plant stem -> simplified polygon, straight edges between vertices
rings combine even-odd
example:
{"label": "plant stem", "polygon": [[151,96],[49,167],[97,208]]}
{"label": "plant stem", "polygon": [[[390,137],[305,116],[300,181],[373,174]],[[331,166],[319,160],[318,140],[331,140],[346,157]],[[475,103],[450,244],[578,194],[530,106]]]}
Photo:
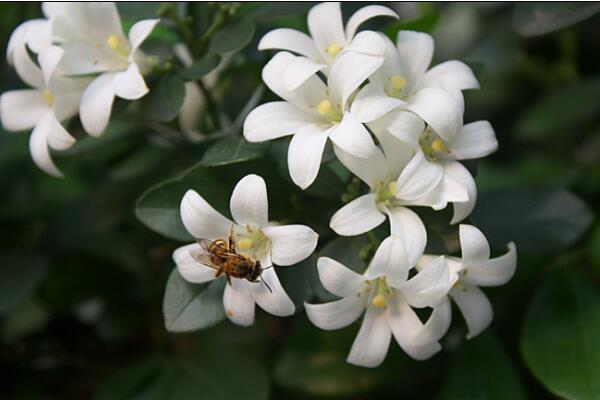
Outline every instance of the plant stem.
{"label": "plant stem", "polygon": [[196,81],[206,101],[207,106],[207,110],[213,123],[215,129],[220,130],[222,128],[215,101],[210,92],[206,87],[202,79]]}

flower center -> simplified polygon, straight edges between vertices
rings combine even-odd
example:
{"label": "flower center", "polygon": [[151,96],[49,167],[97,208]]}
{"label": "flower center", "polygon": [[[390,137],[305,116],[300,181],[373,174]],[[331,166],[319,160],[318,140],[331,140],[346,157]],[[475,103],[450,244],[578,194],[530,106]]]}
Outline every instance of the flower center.
{"label": "flower center", "polygon": [[333,58],[335,58],[337,55],[342,49],[342,47],[338,44],[334,42],[333,42],[326,48],[326,52]]}
{"label": "flower center", "polygon": [[374,293],[371,303],[374,307],[382,308],[386,307],[386,299],[385,295],[390,292],[385,277],[380,277],[375,280]]}
{"label": "flower center", "polygon": [[451,152],[447,148],[447,143],[436,134],[431,128],[432,127],[427,127],[419,139],[419,144],[423,152],[427,159],[431,161],[435,161]]}
{"label": "flower center", "polygon": [[120,55],[126,57],[129,55],[129,49],[127,43],[126,43],[118,36],[114,34],[110,34],[106,41],[106,45]]}
{"label": "flower center", "polygon": [[246,226],[242,232],[238,232],[235,236],[235,245],[236,249],[243,254],[255,259],[261,259],[269,249],[270,242],[266,235],[258,228]]}
{"label": "flower center", "polygon": [[391,205],[391,200],[394,199],[397,191],[397,185],[395,181],[392,181],[388,183],[381,182],[376,186],[374,191],[377,193],[377,202],[381,202],[387,205]]}
{"label": "flower center", "polygon": [[390,84],[386,92],[389,96],[399,98],[402,91],[405,87],[407,83],[407,80],[402,76],[398,75],[394,75],[389,78],[390,82]]}
{"label": "flower center", "polygon": [[54,102],[54,97],[50,91],[50,90],[46,88],[43,92],[43,96],[48,106],[52,106]]}
{"label": "flower center", "polygon": [[340,122],[342,118],[341,113],[339,107],[335,107],[329,99],[323,99],[317,105],[316,109],[319,115],[326,117],[329,121],[334,122]]}

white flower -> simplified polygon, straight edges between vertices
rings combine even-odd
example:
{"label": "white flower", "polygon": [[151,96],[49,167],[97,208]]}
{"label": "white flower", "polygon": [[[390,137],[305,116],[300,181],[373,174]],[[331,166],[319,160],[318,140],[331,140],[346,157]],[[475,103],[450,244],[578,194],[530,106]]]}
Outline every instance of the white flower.
{"label": "white flower", "polygon": [[371,156],[377,148],[366,127],[348,110],[351,97],[360,84],[368,78],[383,62],[384,49],[379,35],[370,31],[363,31],[356,36],[350,47],[356,51],[339,53],[332,65],[326,84],[309,68],[299,68],[294,64],[298,57],[286,52],[278,52],[263,69],[263,80],[272,91],[285,100],[267,103],[256,108],[249,114],[244,123],[244,137],[251,142],[260,142],[293,134],[288,151],[288,166],[291,178],[299,186],[304,189],[314,181],[319,171],[323,150],[328,138],[338,146],[353,155],[363,158]]}
{"label": "white flower", "polygon": [[84,78],[70,79],[54,75],[55,59],[61,55],[61,49],[51,46],[47,48],[38,48],[41,52],[37,60],[45,72],[45,74],[31,58],[27,49],[28,39],[43,36],[46,26],[46,20],[31,20],[20,25],[12,34],[8,44],[7,61],[14,66],[18,74],[32,89],[15,90],[3,93],[0,98],[0,116],[4,129],[11,131],[21,131],[33,128],[29,144],[31,155],[37,166],[52,176],[63,176],[50,157],[49,147],[55,150],[66,150],[76,141],[62,126],[61,122],[77,114],[80,99],[89,79]]}
{"label": "white flower", "polygon": [[[512,242],[508,244],[508,252],[501,256],[490,259],[490,248],[488,242],[482,232],[474,226],[462,224],[459,227],[459,233],[462,256],[460,258],[454,257],[447,257],[447,263],[449,274],[447,284],[449,289],[448,297],[455,302],[465,319],[468,329],[467,339],[470,339],[478,335],[489,326],[493,318],[493,312],[492,307],[487,297],[478,286],[487,287],[503,285],[511,279],[515,272],[517,260],[516,246]],[[431,317],[432,322],[429,332],[422,334],[430,340],[436,340],[444,334],[451,318],[451,309],[448,299],[444,298],[436,307],[437,313]],[[425,270],[424,265],[428,264],[437,256],[425,255],[418,262],[417,269],[421,269],[422,274]]]}
{"label": "white flower", "polygon": [[477,196],[476,186],[473,178],[469,172],[458,160],[472,159],[487,156],[497,149],[498,145],[493,128],[488,121],[479,121],[460,126],[458,132],[453,134],[447,139],[438,134],[431,126],[425,126],[418,116],[409,112],[400,112],[390,116],[391,121],[387,127],[387,131],[397,138],[408,144],[419,153],[429,165],[428,167],[437,169],[443,181],[447,181],[446,185],[460,185],[468,192],[468,201],[462,201],[454,202],[454,215],[451,221],[452,224],[459,222],[468,216],[472,211],[475,205]]}
{"label": "white flower", "polygon": [[51,22],[53,39],[64,51],[57,67],[62,75],[78,75],[99,74],[84,92],[80,107],[80,118],[85,129],[90,135],[97,136],[101,135],[107,126],[115,96],[129,100],[134,100],[142,97],[149,91],[142,75],[149,69],[150,59],[138,49],[160,20],[145,20],[135,23],[129,31],[128,38],[124,34],[118,12],[115,3],[75,3],[44,3],[43,8]]}
{"label": "white flower", "polygon": [[[382,242],[365,273],[361,275],[332,259],[322,256],[318,261],[318,270],[321,282],[328,291],[340,297],[340,300],[322,304],[304,304],[308,318],[318,327],[325,330],[334,330],[348,326],[356,320],[365,312],[364,318],[347,360],[350,363],[367,367],[377,367],[386,356],[392,335],[407,354],[418,360],[427,359],[440,350],[442,346],[436,341],[426,341],[419,336],[431,322],[424,325],[411,307],[411,299],[417,299],[416,306],[430,306],[439,302],[446,292],[439,289],[438,284],[427,277],[421,277],[421,272],[406,282],[410,266],[403,242],[400,238],[391,236]],[[435,270],[444,270],[439,265],[444,262],[442,257],[433,261]],[[423,289],[423,282],[431,285]]]}
{"label": "white flower", "polygon": [[351,111],[362,121],[367,122],[373,121],[390,111],[391,98],[403,102],[396,109],[411,111],[420,117],[446,140],[450,140],[462,124],[464,102],[461,91],[467,89],[480,88],[472,70],[465,64],[456,60],[445,62],[427,70],[432,58],[434,46],[433,38],[429,34],[411,31],[398,32],[396,48],[388,37],[381,35],[386,47],[385,63],[369,78],[370,83],[364,87],[353,102]]}
{"label": "white flower", "polygon": [[[276,29],[263,36],[258,46],[259,50],[274,49],[287,50],[305,56],[295,61],[321,69],[325,65],[331,65],[339,53],[351,43],[359,26],[369,19],[379,16],[387,16],[397,18],[397,14],[389,8],[378,5],[372,5],[361,8],[352,15],[344,29],[341,11],[339,2],[325,2],[315,6],[308,12],[308,26],[311,36],[296,30],[285,28]],[[323,71],[327,73],[328,69],[324,67]]]}
{"label": "white flower", "polygon": [[[276,264],[282,266],[294,265],[307,257],[316,249],[318,234],[305,225],[278,225],[268,221],[268,205],[266,185],[263,179],[256,175],[248,175],[237,183],[230,200],[230,208],[234,223],[216,211],[195,191],[189,190],[182,199],[180,209],[182,221],[188,232],[198,239],[228,239],[232,226],[236,248],[240,253],[260,261],[263,268]],[[255,303],[272,315],[285,316],[294,314],[294,305],[282,287],[274,268],[264,269],[261,276],[267,285],[250,282],[244,279],[232,278],[232,285],[226,285],[223,301],[228,318],[234,323],[245,326],[253,324]],[[173,254],[173,258],[182,277],[192,283],[206,282],[215,279],[215,270],[199,263],[189,254],[200,246],[196,243],[178,248]]]}
{"label": "white flower", "polygon": [[370,192],[355,199],[344,206],[333,215],[329,226],[337,233],[344,236],[352,236],[370,231],[385,221],[387,215],[390,220],[392,234],[401,237],[407,245],[411,265],[414,265],[424,250],[427,239],[424,225],[418,216],[405,206],[428,206],[438,210],[444,208],[448,201],[467,201],[467,193],[460,185],[447,185],[448,180],[442,180],[442,172],[435,166],[431,166],[419,152],[413,155],[414,150],[407,145],[386,133],[379,133],[377,136],[383,146],[385,153],[378,149],[373,156],[366,159],[357,158],[334,146],[334,150],[339,160],[354,174],[369,186]]}

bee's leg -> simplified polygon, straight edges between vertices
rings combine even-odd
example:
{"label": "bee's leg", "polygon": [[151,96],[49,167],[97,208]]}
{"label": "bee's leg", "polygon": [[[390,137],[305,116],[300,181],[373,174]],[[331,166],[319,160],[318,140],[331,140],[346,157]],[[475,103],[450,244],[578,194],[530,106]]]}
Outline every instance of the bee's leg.
{"label": "bee's leg", "polygon": [[223,271],[222,269],[218,269],[215,273],[215,278],[219,277],[222,273]]}
{"label": "bee's leg", "polygon": [[231,277],[228,273],[226,276],[226,278],[229,285],[233,284],[231,282]]}
{"label": "bee's leg", "polygon": [[235,254],[235,250],[234,231],[234,223],[232,223],[230,230],[228,242],[229,251],[234,252]]}

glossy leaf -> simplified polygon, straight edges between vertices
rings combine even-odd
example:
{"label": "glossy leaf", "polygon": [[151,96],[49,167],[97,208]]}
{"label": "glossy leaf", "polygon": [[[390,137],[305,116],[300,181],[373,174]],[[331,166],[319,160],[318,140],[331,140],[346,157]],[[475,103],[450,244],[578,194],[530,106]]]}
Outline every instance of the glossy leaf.
{"label": "glossy leaf", "polygon": [[166,329],[171,332],[187,332],[207,328],[216,324],[225,318],[225,314],[223,306],[222,299],[224,284],[224,280],[220,279],[212,282],[201,284],[195,284],[189,283],[182,278],[175,268],[171,274],[167,282],[163,303],[163,310],[165,325]]}
{"label": "glossy leaf", "polygon": [[44,261],[32,255],[20,254],[5,254],[0,256],[0,314],[7,312],[19,304],[27,298],[40,283],[44,277],[46,272],[46,265]]}
{"label": "glossy leaf", "polygon": [[518,33],[524,36],[532,36],[541,35],[559,30],[591,17],[600,11],[600,4],[596,2],[585,3],[571,2],[543,2],[535,3],[531,2],[527,3],[516,4],[513,16],[513,24]]}
{"label": "glossy leaf", "polygon": [[266,148],[268,147],[268,143],[251,143],[246,141],[243,137],[235,136],[231,136],[219,140],[209,147],[205,153],[202,160],[202,164],[206,166],[218,166],[236,163],[250,160],[262,157]]}
{"label": "glossy leaf", "polygon": [[180,76],[187,81],[195,81],[203,77],[208,74],[212,71],[218,66],[221,59],[220,55],[214,54],[209,54],[201,59],[196,61],[190,66],[180,71]]}
{"label": "glossy leaf", "polygon": [[447,369],[447,375],[441,391],[440,399],[445,400],[473,399],[490,400],[502,400],[506,399],[517,400],[527,398],[518,376],[518,372],[504,349],[491,332],[487,332],[472,340],[464,342],[453,358]]}
{"label": "glossy leaf", "polygon": [[600,112],[600,102],[596,101],[600,90],[600,79],[587,79],[567,87],[555,89],[528,108],[518,121],[516,129],[520,137],[528,139],[536,139],[546,137],[556,133],[570,136],[578,134],[577,130],[581,125],[597,117]]}
{"label": "glossy leaf", "polygon": [[539,252],[545,251],[552,252],[557,252],[574,244],[585,233],[592,221],[593,215],[590,209],[578,196],[564,189],[511,189],[511,190],[482,193],[479,198],[472,218],[485,234],[494,248],[504,249],[508,242],[515,241],[519,250]]}
{"label": "glossy leaf", "polygon": [[183,80],[177,76],[165,76],[150,87],[150,92],[142,98],[140,107],[143,115],[146,119],[153,121],[161,121],[161,122],[173,120],[177,115],[183,103],[185,95],[185,88]]}
{"label": "glossy leaf", "polygon": [[250,19],[244,19],[242,21],[231,23],[221,30],[216,33],[211,40],[209,48],[211,52],[222,54],[239,50],[246,46],[249,43],[253,36],[255,31],[255,23]]}
{"label": "glossy leaf", "polygon": [[563,271],[558,271],[541,287],[527,313],[521,339],[521,351],[528,366],[533,373],[546,388],[560,398],[571,399],[593,399],[600,398],[600,381],[597,376],[600,369],[600,346],[597,341],[600,336],[600,296],[597,289],[585,278],[569,267]]}

